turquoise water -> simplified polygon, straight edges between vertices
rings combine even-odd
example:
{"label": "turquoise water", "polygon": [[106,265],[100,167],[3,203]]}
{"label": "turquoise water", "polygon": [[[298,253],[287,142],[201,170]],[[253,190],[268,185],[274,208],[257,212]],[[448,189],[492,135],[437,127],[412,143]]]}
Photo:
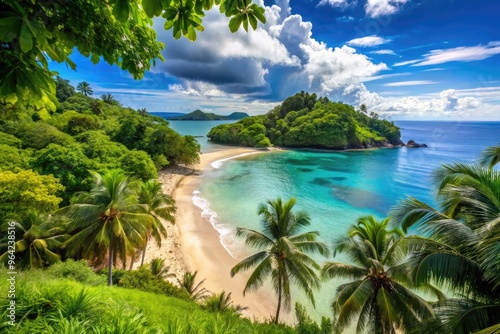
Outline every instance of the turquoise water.
{"label": "turquoise water", "polygon": [[227,148],[220,145],[210,143],[207,136],[206,136],[212,127],[221,124],[227,124],[237,122],[233,120],[223,121],[175,121],[169,120],[170,127],[177,132],[183,135],[190,135],[195,136],[197,140],[201,147],[201,152],[206,153],[215,151]]}
{"label": "turquoise water", "polygon": [[[410,139],[428,144],[429,148],[414,149],[398,148],[343,152],[284,151],[250,156],[214,164],[215,168],[203,176],[202,186],[194,195],[193,202],[203,209],[203,215],[221,234],[221,242],[231,255],[237,259],[242,259],[253,252],[234,234],[237,226],[259,229],[258,205],[268,200],[280,196],[286,199],[293,197],[297,198],[296,208],[305,210],[310,214],[312,225],[310,229],[319,231],[324,242],[331,245],[335,238],[346,233],[349,226],[360,216],[371,215],[381,218],[386,216],[390,208],[400,200],[409,195],[434,205],[432,172],[442,164],[457,161],[474,161],[485,147],[500,143],[500,123],[420,122],[396,122],[402,129],[402,138],[405,142]],[[314,311],[299,292],[294,298],[304,303],[315,318],[331,315],[329,307],[331,300],[340,281],[329,281],[316,295],[317,307]],[[328,260],[318,256],[317,260],[322,263]],[[335,260],[344,260],[339,256]]]}

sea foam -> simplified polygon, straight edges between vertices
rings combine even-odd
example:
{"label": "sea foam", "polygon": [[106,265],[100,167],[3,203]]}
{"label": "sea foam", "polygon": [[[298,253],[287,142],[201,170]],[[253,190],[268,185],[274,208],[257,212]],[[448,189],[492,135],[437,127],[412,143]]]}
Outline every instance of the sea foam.
{"label": "sea foam", "polygon": [[217,169],[221,168],[224,163],[225,162],[229,160],[255,154],[257,154],[262,153],[257,151],[255,152],[250,152],[244,153],[237,155],[233,156],[223,159],[218,160],[211,163],[211,166],[216,169]]}
{"label": "sea foam", "polygon": [[238,240],[236,236],[236,228],[230,225],[222,224],[219,219],[217,212],[211,209],[210,202],[201,196],[200,190],[194,190],[192,200],[194,205],[198,207],[202,210],[201,215],[206,221],[210,223],[219,234],[220,243],[231,256],[236,259],[240,259],[243,258],[243,254],[240,254],[240,251],[243,247],[243,243]]}

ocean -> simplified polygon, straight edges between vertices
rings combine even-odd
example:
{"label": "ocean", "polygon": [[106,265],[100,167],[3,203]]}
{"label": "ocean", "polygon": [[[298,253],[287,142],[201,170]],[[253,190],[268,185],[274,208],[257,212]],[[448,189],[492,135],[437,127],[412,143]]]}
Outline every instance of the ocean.
{"label": "ocean", "polygon": [[[435,184],[432,173],[443,164],[456,161],[475,162],[484,148],[500,144],[500,122],[432,122],[400,121],[395,123],[401,128],[402,139],[405,143],[410,139],[427,144],[429,148],[392,148],[358,151],[324,152],[301,150],[277,151],[214,163],[214,169],[202,176],[202,185],[193,195],[193,202],[203,210],[202,215],[220,232],[222,244],[234,258],[241,259],[253,253],[235,234],[236,227],[259,228],[258,205],[281,196],[285,200],[293,197],[297,198],[296,210],[306,210],[311,218],[310,230],[319,231],[323,242],[331,245],[338,236],[345,235],[350,225],[362,216],[373,215],[380,219],[386,217],[391,207],[409,195],[435,206]],[[330,305],[337,286],[343,282],[331,280],[327,282],[316,295],[316,310],[312,308],[303,295],[296,293],[293,298],[303,303],[314,318],[318,319],[322,316],[331,316]],[[186,134],[201,126],[206,127],[213,122],[181,122]],[[327,259],[316,255],[317,262],[346,260],[341,256]],[[207,152],[221,148],[206,141],[202,147]],[[176,122],[170,122],[174,129],[181,131]]]}

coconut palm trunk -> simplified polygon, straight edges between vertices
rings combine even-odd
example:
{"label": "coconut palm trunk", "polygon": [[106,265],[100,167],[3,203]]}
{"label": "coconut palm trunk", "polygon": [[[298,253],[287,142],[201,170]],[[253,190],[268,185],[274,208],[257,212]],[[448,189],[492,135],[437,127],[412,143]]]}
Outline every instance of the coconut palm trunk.
{"label": "coconut palm trunk", "polygon": [[282,297],[282,281],[281,270],[278,279],[278,302],[275,319],[274,323],[278,324],[279,320],[279,316],[281,307]]}
{"label": "coconut palm trunk", "polygon": [[111,241],[110,240],[108,259],[108,286],[112,286],[112,278],[113,260],[113,250]]}
{"label": "coconut palm trunk", "polygon": [[146,239],[146,244],[143,249],[142,252],[141,262],[140,266],[143,266],[145,259],[146,254],[146,250],[149,240],[149,236],[147,236]]}

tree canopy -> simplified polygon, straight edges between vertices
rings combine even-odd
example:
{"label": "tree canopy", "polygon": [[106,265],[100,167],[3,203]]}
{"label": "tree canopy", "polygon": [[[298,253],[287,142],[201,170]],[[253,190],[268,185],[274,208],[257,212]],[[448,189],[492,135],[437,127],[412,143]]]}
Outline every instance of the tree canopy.
{"label": "tree canopy", "polygon": [[208,137],[215,142],[225,144],[255,147],[265,147],[275,145],[289,147],[299,147],[337,149],[374,147],[396,145],[402,145],[399,128],[391,122],[379,119],[375,113],[371,118],[362,111],[357,111],[352,107],[341,102],[334,103],[325,98],[317,98],[316,94],[302,92],[288,98],[281,104],[264,115],[245,118],[235,123],[218,125],[209,132]]}
{"label": "tree canopy", "polygon": [[121,0],[99,1],[84,0],[80,1],[56,0],[0,0],[0,100],[2,104],[16,103],[55,110],[57,105],[56,86],[52,78],[54,74],[49,67],[50,62],[66,63],[70,68],[75,69],[77,65],[69,58],[75,48],[94,63],[103,60],[131,73],[135,79],[140,79],[158,59],[163,60],[161,52],[165,45],[157,40],[152,18],[161,16],[165,21],[164,28],[172,31],[174,38],[178,39],[184,36],[193,42],[197,38],[196,31],[204,31],[202,20],[205,12],[218,4],[220,12],[231,18],[229,26],[231,32],[235,32],[242,24],[246,31],[249,25],[255,30],[259,21],[265,23],[264,9],[248,0]]}

